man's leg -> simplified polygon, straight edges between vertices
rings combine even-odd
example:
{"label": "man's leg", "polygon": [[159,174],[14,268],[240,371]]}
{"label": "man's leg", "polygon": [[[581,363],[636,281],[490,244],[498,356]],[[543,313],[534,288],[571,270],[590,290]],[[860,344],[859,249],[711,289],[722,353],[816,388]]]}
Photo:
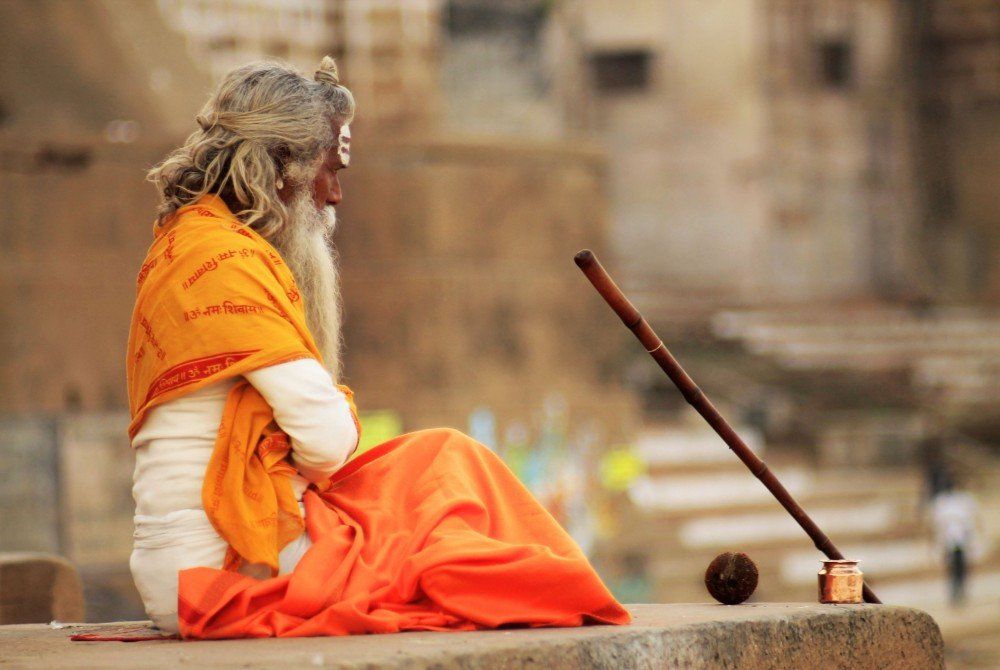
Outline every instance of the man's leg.
{"label": "man's leg", "polygon": [[950,570],[951,574],[951,601],[953,606],[958,606],[964,603],[965,599],[965,585],[967,573],[967,567],[964,549],[960,546],[957,546],[952,549]]}

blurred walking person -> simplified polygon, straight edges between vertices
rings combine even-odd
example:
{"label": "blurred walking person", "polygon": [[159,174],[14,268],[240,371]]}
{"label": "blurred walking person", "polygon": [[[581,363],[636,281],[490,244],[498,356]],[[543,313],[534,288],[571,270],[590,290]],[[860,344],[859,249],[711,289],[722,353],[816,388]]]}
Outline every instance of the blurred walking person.
{"label": "blurred walking person", "polygon": [[952,481],[943,482],[941,490],[933,498],[931,509],[937,542],[943,553],[944,559],[949,575],[951,605],[957,607],[963,605],[966,599],[966,587],[970,563],[974,549],[978,506],[973,496],[968,492],[956,490]]}

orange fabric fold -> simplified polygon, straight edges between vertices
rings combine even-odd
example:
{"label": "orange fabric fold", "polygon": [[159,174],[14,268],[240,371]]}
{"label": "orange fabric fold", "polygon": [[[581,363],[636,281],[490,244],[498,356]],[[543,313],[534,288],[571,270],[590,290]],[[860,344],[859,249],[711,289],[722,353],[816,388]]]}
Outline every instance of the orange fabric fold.
{"label": "orange fabric fold", "polygon": [[[258,368],[307,357],[322,359],[307,326],[303,303],[292,274],[275,249],[257,233],[240,222],[218,197],[206,196],[193,205],[180,209],[164,227],[154,227],[155,237],[138,275],[136,304],[131,323],[126,367],[132,420],[128,433],[134,438],[150,408],[206,386]],[[304,524],[288,478],[295,469],[285,460],[291,446],[274,422],[270,406],[244,379],[230,391],[202,490],[203,505],[213,526],[230,545],[225,566],[233,570],[242,562],[267,564],[276,575],[280,550],[303,531]]]}
{"label": "orange fabric fold", "polygon": [[626,624],[631,615],[614,599],[575,543],[492,452],[455,430],[435,429],[404,435],[362,454],[335,474],[326,492],[308,491],[305,497],[307,528],[313,543],[292,573],[260,581],[235,573],[200,567],[179,573],[179,624],[184,638],[287,637],[426,630],[472,630],[504,626],[577,626],[587,623]]}
{"label": "orange fabric fold", "polygon": [[287,436],[276,429],[270,407],[259,393],[245,380],[241,380],[230,391],[223,414],[212,458],[206,471],[202,494],[205,511],[217,531],[230,543],[223,569],[237,570],[242,560],[270,565],[276,575],[279,550],[300,535],[305,528],[290,478],[296,471],[286,458],[290,448]]}
{"label": "orange fabric fold", "polygon": [[[223,570],[237,570],[242,561],[267,564],[276,574],[280,549],[299,536],[306,529],[289,477],[295,473],[295,468],[287,459],[291,446],[287,435],[276,427],[270,407],[259,393],[245,380],[241,380],[231,390],[225,406],[212,458],[206,471],[202,495],[205,510],[214,527],[230,543]],[[352,392],[347,386],[337,385],[347,397],[359,436],[360,426]],[[248,444],[257,445],[255,449],[246,448]]]}

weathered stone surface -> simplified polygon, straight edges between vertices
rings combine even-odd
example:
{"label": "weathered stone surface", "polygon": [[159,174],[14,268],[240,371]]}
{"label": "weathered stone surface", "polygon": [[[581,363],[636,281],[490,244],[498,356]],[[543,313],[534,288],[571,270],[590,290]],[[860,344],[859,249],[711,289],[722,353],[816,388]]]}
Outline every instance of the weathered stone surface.
{"label": "weathered stone surface", "polygon": [[12,624],[48,622],[53,620],[66,621],[84,621],[84,605],[82,585],[74,566],[65,559],[55,555],[38,553],[0,553],[0,624]]}
{"label": "weathered stone surface", "polygon": [[123,644],[115,642],[70,642],[69,635],[76,632],[100,632],[100,625],[57,630],[44,625],[0,627],[0,666],[20,668],[171,668],[183,665],[205,668],[230,667],[258,670],[269,668],[310,668],[440,670],[526,670],[696,668],[764,669],[769,668],[922,669],[943,668],[943,643],[936,623],[923,611],[893,606],[833,606],[775,603],[732,606],[695,604],[629,606],[636,618],[631,626],[494,631],[471,633],[412,633],[357,637],[197,642],[158,641]]}

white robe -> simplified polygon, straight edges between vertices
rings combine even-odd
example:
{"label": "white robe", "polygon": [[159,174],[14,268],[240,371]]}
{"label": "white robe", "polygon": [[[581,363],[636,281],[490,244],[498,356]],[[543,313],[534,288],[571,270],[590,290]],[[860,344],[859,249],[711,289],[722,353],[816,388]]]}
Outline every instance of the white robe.
{"label": "white robe", "polygon": [[[204,510],[201,497],[202,483],[214,446],[228,392],[238,380],[234,379],[214,384],[151,409],[132,443],[136,459],[133,494],[136,503],[134,544],[130,562],[131,572],[148,614],[157,626],[169,632],[177,632],[178,571],[193,567],[221,568],[228,546],[212,526]],[[302,359],[249,372],[245,376],[271,406],[277,424],[290,436],[293,462],[300,467],[329,476],[343,464],[357,444],[358,435],[346,396],[336,387],[328,372],[314,359]],[[311,544],[305,533],[279,553],[280,573],[290,572]],[[292,476],[293,489],[299,502],[309,483],[302,475]],[[265,565],[244,566],[240,572],[259,578],[269,575]]]}

